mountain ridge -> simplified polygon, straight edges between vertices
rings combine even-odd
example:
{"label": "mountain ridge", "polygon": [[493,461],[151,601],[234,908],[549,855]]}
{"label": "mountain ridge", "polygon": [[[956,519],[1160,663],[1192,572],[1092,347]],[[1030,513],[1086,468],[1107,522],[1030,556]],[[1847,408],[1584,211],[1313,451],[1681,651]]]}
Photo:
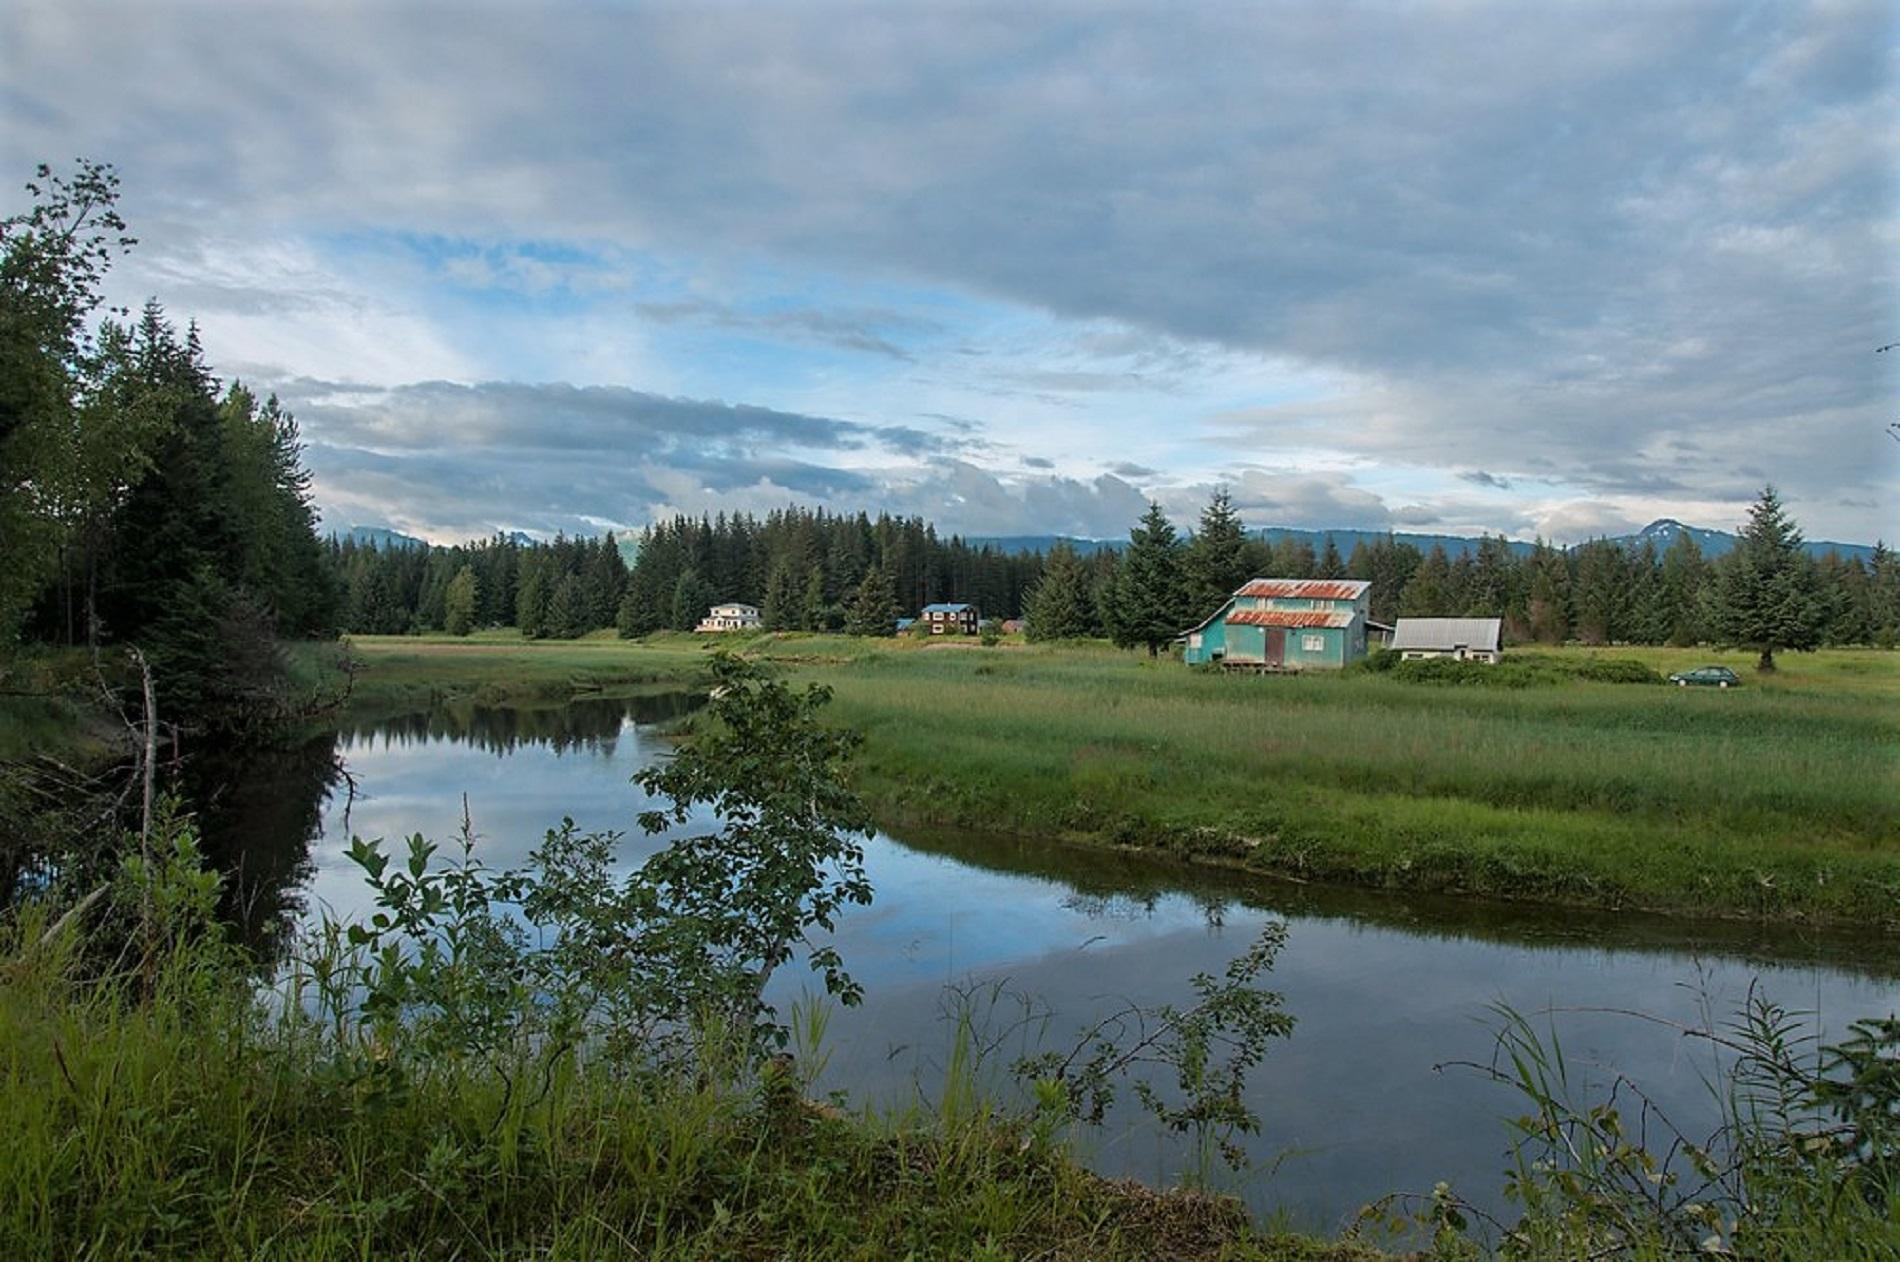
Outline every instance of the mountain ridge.
{"label": "mountain ridge", "polygon": [[[1249,535],[1275,544],[1289,538],[1304,540],[1319,552],[1330,534],[1342,557],[1349,556],[1355,544],[1391,537],[1398,542],[1411,544],[1424,552],[1441,545],[1452,560],[1475,551],[1484,537],[1383,531],[1352,528],[1326,530],[1285,527],[1267,527],[1249,530]],[[1681,533],[1689,533],[1709,560],[1730,552],[1740,536],[1731,532],[1689,525],[1673,518],[1659,518],[1632,534],[1604,537],[1613,543],[1639,546],[1647,540],[1653,542],[1659,552],[1667,549]],[[963,536],[964,542],[975,547],[990,546],[1006,552],[1048,551],[1058,540],[1067,542],[1083,555],[1092,555],[1105,549],[1118,551],[1127,545],[1125,539],[1095,539],[1053,535]],[[1809,539],[1803,546],[1817,559],[1835,551],[1844,559],[1857,558],[1865,562],[1873,554],[1873,545]],[[1506,544],[1515,556],[1529,555],[1534,549],[1534,543],[1507,539]],[[1581,545],[1568,545],[1564,552]]]}

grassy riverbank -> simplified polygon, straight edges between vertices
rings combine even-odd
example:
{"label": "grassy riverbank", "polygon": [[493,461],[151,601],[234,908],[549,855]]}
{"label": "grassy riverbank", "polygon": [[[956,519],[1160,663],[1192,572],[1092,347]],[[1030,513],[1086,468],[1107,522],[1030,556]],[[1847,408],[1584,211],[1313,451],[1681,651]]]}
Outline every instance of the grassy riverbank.
{"label": "grassy riverbank", "polygon": [[[1730,692],[1580,681],[1511,688],[1419,684],[1373,676],[1222,677],[1097,646],[979,646],[769,635],[743,641],[744,650],[835,688],[837,720],[866,732],[858,784],[886,821],[958,825],[1146,847],[1305,879],[1677,913],[1749,916],[1900,931],[1900,654],[1842,650],[1787,656],[1781,673]],[[708,645],[690,636],[532,644],[501,633],[473,640],[358,639],[360,703],[463,695],[489,700],[607,690],[696,674]],[[1568,650],[1560,655],[1635,658],[1665,672],[1713,660],[1745,667],[1744,655],[1669,649]]]}
{"label": "grassy riverbank", "polygon": [[1258,1229],[1236,1201],[1100,1179],[1020,1121],[979,1107],[968,1093],[945,1092],[946,1106],[899,1115],[852,1113],[804,1102],[794,1083],[630,1073],[571,1054],[548,1061],[531,1045],[474,1056],[446,1048],[419,1058],[309,1015],[303,1005],[323,983],[306,970],[298,998],[258,1001],[250,975],[215,933],[166,945],[151,965],[99,975],[100,951],[31,908],[0,920],[0,1201],[0,1248],[19,1258],[355,1259],[360,1258],[881,1258],[1258,1259],[1264,1262],[1348,1262],[1380,1256],[1369,1249]]}

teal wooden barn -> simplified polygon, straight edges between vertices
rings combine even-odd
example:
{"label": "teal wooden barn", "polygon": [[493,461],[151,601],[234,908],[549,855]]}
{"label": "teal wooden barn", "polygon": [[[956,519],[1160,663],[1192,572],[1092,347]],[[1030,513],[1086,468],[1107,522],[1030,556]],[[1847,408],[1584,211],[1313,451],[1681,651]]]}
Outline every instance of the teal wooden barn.
{"label": "teal wooden barn", "polygon": [[1263,670],[1337,669],[1366,655],[1370,583],[1357,580],[1316,580],[1256,578],[1239,588],[1217,611],[1185,634],[1184,660],[1190,664],[1217,664]]}

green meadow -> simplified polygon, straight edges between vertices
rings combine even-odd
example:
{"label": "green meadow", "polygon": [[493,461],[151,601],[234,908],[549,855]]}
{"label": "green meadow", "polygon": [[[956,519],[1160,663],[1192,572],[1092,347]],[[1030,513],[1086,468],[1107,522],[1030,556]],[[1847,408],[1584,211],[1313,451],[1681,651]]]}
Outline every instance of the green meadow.
{"label": "green meadow", "polygon": [[[835,718],[865,733],[857,784],[888,825],[925,824],[1147,848],[1299,879],[1682,914],[1758,917],[1900,933],[1900,654],[1854,649],[1785,656],[1778,674],[1757,678],[1747,655],[1698,649],[1569,649],[1517,655],[1556,675],[1588,658],[1633,658],[1662,673],[1715,661],[1735,666],[1748,686],[1728,692],[1546,677],[1525,685],[1420,683],[1365,672],[1297,677],[1223,676],[1096,645],[883,641],[787,634],[718,641],[836,690]],[[545,699],[696,677],[713,647],[711,636],[531,643],[495,632],[469,639],[361,638],[349,650],[359,664],[353,703],[379,707],[452,697]]]}

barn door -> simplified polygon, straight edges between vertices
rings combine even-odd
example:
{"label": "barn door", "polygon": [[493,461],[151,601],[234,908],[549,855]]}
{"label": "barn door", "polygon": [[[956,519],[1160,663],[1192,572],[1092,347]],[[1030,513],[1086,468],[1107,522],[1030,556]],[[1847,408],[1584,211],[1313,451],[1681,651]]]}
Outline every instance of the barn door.
{"label": "barn door", "polygon": [[1283,666],[1286,632],[1279,628],[1268,628],[1266,632],[1266,664],[1271,667]]}

